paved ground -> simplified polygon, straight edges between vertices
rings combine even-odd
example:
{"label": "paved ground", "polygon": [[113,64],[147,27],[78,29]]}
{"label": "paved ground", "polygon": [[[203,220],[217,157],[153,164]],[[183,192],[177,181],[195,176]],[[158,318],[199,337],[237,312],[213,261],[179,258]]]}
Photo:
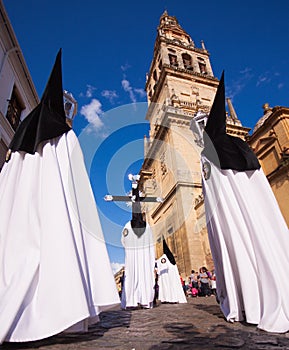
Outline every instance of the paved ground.
{"label": "paved ground", "polygon": [[117,308],[102,314],[101,320],[98,324],[91,327],[88,333],[82,334],[59,335],[42,341],[27,343],[5,343],[0,346],[0,350],[14,349],[71,350],[101,350],[106,349],[129,350],[158,350],[191,349],[195,350],[202,349],[215,349],[278,350],[285,349],[289,350],[289,334],[274,334],[261,331],[254,326],[243,323],[229,323],[225,321],[214,297],[188,298],[188,304],[160,304],[155,308],[148,310],[123,311]]}

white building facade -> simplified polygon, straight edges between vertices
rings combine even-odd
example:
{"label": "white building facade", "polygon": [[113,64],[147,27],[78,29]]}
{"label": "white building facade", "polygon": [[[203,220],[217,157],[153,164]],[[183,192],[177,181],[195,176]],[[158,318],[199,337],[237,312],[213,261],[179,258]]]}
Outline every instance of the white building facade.
{"label": "white building facade", "polygon": [[19,123],[35,108],[39,101],[39,98],[34,85],[24,58],[8,16],[5,10],[2,0],[0,0],[0,24],[1,28],[0,33],[0,171],[4,163],[6,155],[10,142]]}

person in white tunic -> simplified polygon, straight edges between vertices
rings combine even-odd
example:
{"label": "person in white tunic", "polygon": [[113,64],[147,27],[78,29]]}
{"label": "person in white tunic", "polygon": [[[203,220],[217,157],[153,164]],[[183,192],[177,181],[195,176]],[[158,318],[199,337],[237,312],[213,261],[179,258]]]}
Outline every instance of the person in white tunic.
{"label": "person in white tunic", "polygon": [[10,152],[0,174],[0,210],[1,214],[0,235],[0,342],[22,342],[39,340],[66,331],[86,331],[90,323],[97,322],[99,313],[119,303],[119,299],[107,252],[95,202],[85,167],[82,152],[75,133],[66,123],[63,101],[61,54],[60,49],[47,85],[39,105],[21,122],[10,145]]}
{"label": "person in white tunic", "polygon": [[174,257],[172,253],[166,243],[165,239],[163,237],[163,253],[161,257],[157,259],[156,263],[157,263],[158,282],[159,290],[158,298],[161,302],[174,303],[188,303],[181,283],[179,271]]}
{"label": "person in white tunic", "polygon": [[223,71],[215,98],[204,132],[204,148],[201,155],[201,160],[203,171],[202,177],[208,233],[217,277],[217,294],[221,309],[227,320],[232,322],[245,320],[249,323],[256,324],[258,328],[265,331],[281,333],[289,331],[289,301],[288,297],[289,283],[287,276],[289,267],[289,235],[288,228],[269,184],[255,155],[246,142],[238,138],[226,134],[226,121],[224,75]]}
{"label": "person in white tunic", "polygon": [[122,244],[125,249],[125,271],[123,287],[121,298],[121,306],[123,309],[140,307],[145,308],[153,308],[155,276],[155,253],[153,235],[152,231],[148,223],[143,219],[143,215],[141,211],[139,192],[137,182],[134,182],[132,190],[133,197],[132,208],[132,218],[123,228],[121,240]]}

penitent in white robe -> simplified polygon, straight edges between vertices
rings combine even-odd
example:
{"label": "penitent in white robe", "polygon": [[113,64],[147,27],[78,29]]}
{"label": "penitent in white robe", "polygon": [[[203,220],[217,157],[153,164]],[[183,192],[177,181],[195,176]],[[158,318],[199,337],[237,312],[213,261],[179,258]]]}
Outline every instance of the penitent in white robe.
{"label": "penitent in white robe", "polygon": [[153,305],[155,277],[155,254],[153,236],[150,226],[147,224],[144,232],[139,238],[134,232],[131,226],[130,220],[125,226],[122,232],[121,242],[125,249],[125,273],[122,293],[121,304],[122,308],[142,306],[150,309]]}
{"label": "penitent in white robe", "polygon": [[240,321],[244,319],[249,323],[256,324],[258,328],[270,332],[289,332],[289,300],[288,296],[289,284],[288,274],[289,266],[289,232],[276,200],[262,169],[249,171],[221,170],[203,157],[202,162],[207,161],[211,166],[211,176],[207,179],[203,176],[203,184],[208,233],[216,272],[217,286],[217,291],[222,311],[228,321]]}
{"label": "penitent in white robe", "polygon": [[169,260],[166,254],[163,254],[157,261],[158,282],[159,288],[159,294],[158,298],[161,302],[176,303],[187,303],[186,297],[184,292],[179,273],[177,265],[172,264]]}
{"label": "penitent in white robe", "polygon": [[9,162],[5,164],[0,175],[0,211],[1,215],[0,236],[0,342],[7,341],[15,342],[32,341],[51,336],[68,329],[75,331],[86,331],[88,323],[98,321],[98,313],[120,302],[111,268],[94,198],[84,164],[82,152],[74,132],[72,130],[62,136],[40,144],[34,155],[22,152],[13,152]]}

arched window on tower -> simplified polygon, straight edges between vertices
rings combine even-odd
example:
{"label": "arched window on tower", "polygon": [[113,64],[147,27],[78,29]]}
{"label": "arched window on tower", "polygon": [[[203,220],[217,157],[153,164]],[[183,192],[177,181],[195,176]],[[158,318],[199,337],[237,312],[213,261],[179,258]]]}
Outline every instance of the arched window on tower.
{"label": "arched window on tower", "polygon": [[158,78],[156,68],[153,72],[154,85],[153,87],[154,91],[157,87]]}
{"label": "arched window on tower", "polygon": [[200,71],[200,73],[205,74],[207,74],[207,69],[206,64],[204,59],[200,57],[198,57],[198,63]]}
{"label": "arched window on tower", "polygon": [[156,83],[158,79],[156,70],[154,70],[153,73],[153,78]]}
{"label": "arched window on tower", "polygon": [[183,64],[185,69],[189,70],[193,70],[192,62],[192,58],[189,54],[185,53],[183,53],[182,56]]}
{"label": "arched window on tower", "polygon": [[169,58],[170,64],[171,66],[178,67],[178,65],[177,56],[172,54],[169,54]]}

